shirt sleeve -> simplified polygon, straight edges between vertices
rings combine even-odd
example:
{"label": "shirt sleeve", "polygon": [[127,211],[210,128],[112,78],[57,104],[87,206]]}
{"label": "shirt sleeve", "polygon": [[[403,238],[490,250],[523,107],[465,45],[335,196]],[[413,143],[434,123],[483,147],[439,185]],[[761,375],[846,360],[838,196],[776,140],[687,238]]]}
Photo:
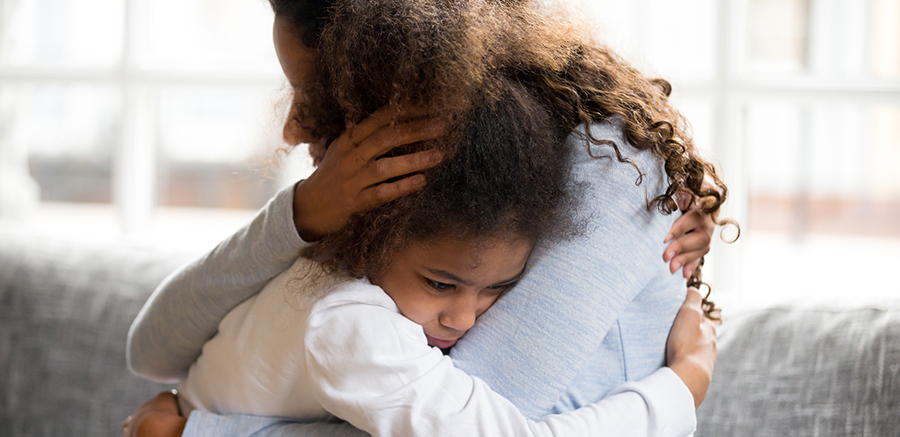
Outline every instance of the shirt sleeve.
{"label": "shirt sleeve", "polygon": [[299,236],[293,222],[293,185],[278,192],[261,210],[253,220],[208,253],[182,267],[170,275],[159,285],[138,314],[129,331],[126,350],[128,366],[133,373],[155,381],[173,383],[185,377],[190,366],[200,353],[204,343],[214,335],[221,320],[230,310],[262,289],[268,281],[290,267],[307,244]]}
{"label": "shirt sleeve", "polygon": [[549,413],[576,376],[588,363],[613,324],[624,310],[659,271],[665,246],[663,242],[675,217],[646,208],[648,201],[665,190],[667,180],[657,159],[649,152],[637,151],[624,140],[620,124],[614,120],[592,125],[592,132],[597,139],[611,141],[618,145],[620,152],[640,169],[616,159],[615,151],[608,145],[591,144],[584,137],[574,134],[568,140],[574,151],[573,176],[583,187],[579,218],[585,225],[583,235],[550,247],[536,247],[528,271],[519,284],[487,311],[451,351],[451,356],[458,367],[481,378],[512,402],[529,418],[538,419]]}
{"label": "shirt sleeve", "polygon": [[365,437],[369,435],[353,427],[345,422],[335,423],[328,422],[312,423],[303,423],[285,420],[284,418],[234,414],[230,415],[219,415],[195,410],[190,415],[182,435],[184,437],[219,437],[223,436],[242,437],[307,437],[311,436],[322,437]]}
{"label": "shirt sleeve", "polygon": [[539,422],[530,421],[510,402],[489,388],[485,382],[454,367],[451,360],[427,345],[422,328],[387,308],[359,302],[332,305],[314,311],[306,332],[307,366],[314,384],[310,392],[327,411],[374,436],[407,435],[451,436],[493,436],[504,435],[527,436],[685,436],[692,432],[696,422],[692,395],[676,374],[666,367],[640,381],[627,383],[605,399],[577,410],[550,416]]}

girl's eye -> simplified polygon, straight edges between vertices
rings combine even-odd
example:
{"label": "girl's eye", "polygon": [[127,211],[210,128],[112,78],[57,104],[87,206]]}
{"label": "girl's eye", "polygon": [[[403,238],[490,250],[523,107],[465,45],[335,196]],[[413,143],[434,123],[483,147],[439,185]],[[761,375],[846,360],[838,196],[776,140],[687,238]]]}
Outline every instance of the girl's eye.
{"label": "girl's eye", "polygon": [[498,285],[494,285],[487,288],[494,290],[499,293],[505,292],[506,290],[510,289],[516,285],[516,281],[511,283],[502,284]]}
{"label": "girl's eye", "polygon": [[501,284],[499,285],[494,285],[489,287],[489,288],[494,289],[503,289],[507,288],[511,286],[511,284]]}
{"label": "girl's eye", "polygon": [[429,285],[433,288],[442,291],[450,289],[454,286],[451,284],[443,283],[435,281],[428,279],[426,279]]}

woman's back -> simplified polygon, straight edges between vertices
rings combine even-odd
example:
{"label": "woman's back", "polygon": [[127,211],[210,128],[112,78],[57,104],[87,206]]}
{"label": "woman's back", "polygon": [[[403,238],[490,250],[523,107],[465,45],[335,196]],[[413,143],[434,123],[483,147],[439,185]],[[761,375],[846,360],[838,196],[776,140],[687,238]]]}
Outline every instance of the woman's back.
{"label": "woman's back", "polygon": [[620,121],[614,119],[592,125],[592,133],[598,139],[615,141],[622,153],[639,167],[643,175],[641,185],[635,185],[639,175],[635,167],[618,162],[610,145],[589,144],[577,132],[566,141],[573,150],[573,179],[586,184],[577,216],[586,222],[584,233],[569,241],[534,249],[528,272],[521,282],[495,305],[450,353],[458,367],[483,379],[519,407],[527,417],[538,419],[552,412],[568,411],[603,398],[609,391],[627,381],[640,379],[664,365],[666,336],[687,291],[681,274],[671,274],[662,258],[665,238],[677,214],[664,215],[654,208],[648,210],[646,201],[665,191],[668,182],[658,159],[649,152],[632,148],[623,140]]}

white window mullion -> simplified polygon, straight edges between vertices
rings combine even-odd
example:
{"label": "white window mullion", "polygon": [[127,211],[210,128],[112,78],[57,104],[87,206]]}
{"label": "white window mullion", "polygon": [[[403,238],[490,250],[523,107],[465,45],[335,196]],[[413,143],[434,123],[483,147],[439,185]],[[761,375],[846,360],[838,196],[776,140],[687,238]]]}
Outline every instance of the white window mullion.
{"label": "white window mullion", "polygon": [[144,84],[130,83],[126,80],[123,90],[122,132],[120,138],[120,148],[115,166],[116,204],[119,209],[123,230],[128,234],[143,234],[149,230],[151,216],[155,202],[156,168],[156,120],[155,113],[156,101],[154,89]]}
{"label": "white window mullion", "polygon": [[[23,221],[27,220],[31,214],[35,210],[40,199],[40,189],[29,173],[27,144],[16,129],[18,125],[15,121],[17,114],[17,92],[10,87],[0,87],[0,220]],[[8,28],[11,16],[10,12],[16,2],[0,1],[0,29]],[[4,43],[5,34],[0,31],[0,44]]]}
{"label": "white window mullion", "polygon": [[124,38],[122,64],[119,74],[120,91],[122,96],[122,112],[119,148],[114,166],[115,202],[119,212],[123,231],[127,234],[137,235],[147,233],[150,228],[151,215],[155,204],[155,198],[157,154],[156,89],[145,82],[137,78],[134,55],[136,22],[138,18],[134,0],[125,0]]}
{"label": "white window mullion", "polygon": [[[723,173],[723,178],[729,190],[729,198],[723,208],[722,217],[732,218],[742,224],[747,222],[748,185],[744,167],[746,163],[744,145],[744,102],[737,91],[741,55],[744,51],[742,44],[746,40],[740,35],[746,27],[747,5],[743,2],[736,2],[732,0],[719,0],[717,4],[716,57],[715,89],[713,133],[714,143],[712,147]],[[716,238],[705,274],[714,282],[717,289],[729,291],[742,289],[742,249],[740,245],[726,245]],[[724,229],[726,237],[733,238],[732,229]]]}
{"label": "white window mullion", "polygon": [[40,200],[40,190],[38,185],[29,173],[27,144],[16,122],[18,97],[16,91],[8,87],[0,90],[0,219],[21,222],[26,221],[35,210]]}

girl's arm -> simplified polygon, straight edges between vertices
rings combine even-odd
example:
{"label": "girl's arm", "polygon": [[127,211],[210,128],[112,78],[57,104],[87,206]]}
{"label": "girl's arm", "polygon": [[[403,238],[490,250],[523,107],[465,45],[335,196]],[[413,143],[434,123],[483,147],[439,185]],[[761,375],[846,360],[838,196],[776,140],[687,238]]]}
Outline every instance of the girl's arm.
{"label": "girl's arm", "polygon": [[384,181],[420,171],[441,162],[441,153],[432,150],[383,159],[377,159],[394,147],[434,138],[443,132],[445,126],[427,119],[405,123],[396,121],[402,117],[423,115],[391,108],[382,108],[341,136],[330,145],[319,167],[308,179],[279,192],[249,224],[221,243],[209,253],[179,269],[164,280],[147,301],[131,326],[126,347],[128,365],[132,372],[149,379],[164,382],[175,382],[184,377],[206,341],[215,334],[220,320],[233,308],[262,289],[268,281],[289,267],[307,244],[300,235],[310,239],[340,229],[351,215],[421,188],[425,177],[416,174],[388,183]]}
{"label": "girl's arm", "polygon": [[[512,405],[500,398],[491,406],[489,398],[499,396],[481,386],[485,383],[472,377],[469,382],[479,384],[470,397],[471,403],[463,409],[449,407],[442,418],[423,411],[429,404],[410,405],[406,408],[395,405],[392,413],[383,405],[365,420],[379,420],[378,425],[368,426],[363,423],[298,423],[270,417],[242,415],[221,416],[197,411],[193,412],[187,421],[183,434],[146,433],[133,435],[140,437],[182,436],[187,437],[223,436],[286,437],[347,437],[405,435],[459,436],[464,437],[487,436],[553,436],[568,437],[608,435],[628,437],[661,436],[684,437],[695,429],[696,420],[689,393],[671,370],[665,368],[639,382],[630,382],[605,399],[569,413],[549,416],[540,422],[527,421]],[[411,414],[417,414],[412,423],[400,423],[411,418]],[[354,425],[369,428],[371,433],[355,428]]]}
{"label": "girl's arm", "polygon": [[[308,337],[308,363],[316,383],[311,392],[327,409],[373,435],[558,435],[562,436],[601,435],[648,436],[688,435],[695,426],[694,406],[699,405],[706,393],[716,357],[714,325],[703,316],[698,292],[690,290],[671,331],[667,348],[670,368],[661,369],[641,381],[627,383],[599,402],[565,414],[548,417],[540,423],[529,422],[510,403],[486,387],[484,383],[457,370],[439,352],[425,345],[421,328],[375,301],[368,302],[338,297],[310,319]],[[185,436],[312,436],[354,437],[366,434],[346,424],[325,423],[305,424],[286,422],[281,419],[242,415],[219,416],[195,411],[186,422],[178,416],[174,396],[163,394],[171,399],[167,408],[160,408],[151,401],[139,408],[123,427],[123,435],[153,437],[180,435],[181,427]],[[165,426],[175,421],[181,422],[178,427]]]}
{"label": "girl's arm", "polygon": [[[550,416],[539,422],[528,421],[512,403],[490,389],[485,382],[458,369],[437,349],[427,346],[422,328],[388,307],[392,304],[387,297],[369,293],[370,299],[356,299],[350,294],[333,292],[315,306],[307,325],[306,340],[306,364],[312,383],[309,393],[328,411],[373,436],[400,435],[489,436],[507,435],[524,436],[577,436],[600,435],[633,436],[683,436],[692,432],[695,424],[694,397],[678,375],[669,368],[661,369],[640,381],[625,383],[604,400],[567,413]],[[714,354],[714,348],[701,345],[700,356]],[[695,338],[683,338],[685,343],[698,344]],[[673,365],[681,363],[680,354],[676,352]],[[689,302],[699,308],[699,302]]]}

